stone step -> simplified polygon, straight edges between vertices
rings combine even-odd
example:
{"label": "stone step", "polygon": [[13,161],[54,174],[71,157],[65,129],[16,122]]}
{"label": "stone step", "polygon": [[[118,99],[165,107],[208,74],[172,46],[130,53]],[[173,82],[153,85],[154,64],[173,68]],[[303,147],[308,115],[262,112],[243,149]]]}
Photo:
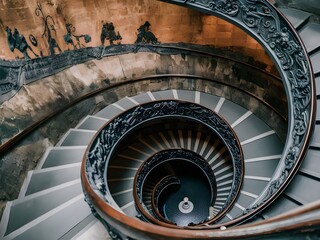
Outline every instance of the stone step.
{"label": "stone step", "polygon": [[90,209],[84,200],[82,192],[81,194],[69,200],[48,212],[44,214],[9,234],[4,237],[3,240],[15,239],[16,240],[33,240],[37,239],[56,240],[62,237],[72,229],[78,225],[81,221],[91,215]]}
{"label": "stone step", "polygon": [[87,146],[90,142],[94,135],[95,135],[96,131],[92,130],[72,129],[70,129],[59,142],[56,146]]}
{"label": "stone step", "polygon": [[320,40],[319,42],[320,36],[320,24],[312,23],[310,23],[301,29],[299,33],[303,41],[303,42],[306,47],[308,53],[310,53],[316,50],[320,45]]}
{"label": "stone step", "polygon": [[82,146],[78,147],[70,146],[72,147],[59,147],[49,148],[46,152],[43,157],[39,162],[36,169],[42,169],[64,165],[77,163],[81,163],[82,160],[86,149],[86,146]]}
{"label": "stone step", "polygon": [[103,118],[97,116],[93,116],[89,115],[83,119],[77,126],[76,128],[79,129],[88,130],[92,130],[96,131],[98,130],[109,121],[109,119]]}
{"label": "stone step", "polygon": [[56,187],[50,188],[13,201],[12,204],[5,235],[9,234],[39,217],[62,204],[77,196],[82,194],[82,188],[81,184],[80,179],[71,182],[60,185]]}
{"label": "stone step", "polygon": [[43,190],[57,186],[61,184],[76,180],[80,178],[80,171],[81,163],[73,163],[75,164],[61,165],[63,166],[54,167],[43,169],[31,171],[28,174],[20,193],[19,198],[30,195]]}
{"label": "stone step", "polygon": [[297,30],[301,29],[301,27],[308,23],[309,19],[312,14],[296,9],[290,8],[279,8],[279,9],[287,18],[291,23]]}

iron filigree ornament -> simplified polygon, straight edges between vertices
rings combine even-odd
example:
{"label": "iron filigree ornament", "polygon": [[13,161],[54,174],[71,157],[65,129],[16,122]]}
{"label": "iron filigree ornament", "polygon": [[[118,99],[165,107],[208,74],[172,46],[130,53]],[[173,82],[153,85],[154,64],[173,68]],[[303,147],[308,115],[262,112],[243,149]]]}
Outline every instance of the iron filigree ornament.
{"label": "iron filigree ornament", "polygon": [[315,116],[314,109],[315,102],[314,91],[314,83],[313,74],[310,68],[310,63],[306,51],[293,27],[284,18],[267,0],[163,0],[161,1],[172,3],[199,10],[208,14],[215,15],[224,19],[242,28],[262,44],[262,45],[273,59],[282,77],[288,98],[289,108],[289,129],[285,148],[280,163],[278,173],[273,177],[263,193],[259,197],[244,213],[245,214],[252,212],[260,206],[269,203],[272,198],[279,194],[300,165],[310,140],[310,137]]}
{"label": "iron filigree ornament", "polygon": [[137,127],[158,119],[168,119],[181,118],[188,119],[206,126],[218,136],[223,141],[231,156],[234,171],[233,180],[233,186],[228,198],[231,201],[236,198],[240,188],[243,176],[243,171],[244,167],[242,150],[236,136],[230,126],[219,116],[211,110],[194,103],[183,102],[175,100],[165,101],[156,101],[151,103],[147,103],[133,108],[123,113],[116,117],[100,130],[86,152],[85,161],[85,171],[86,177],[91,187],[96,193],[101,198],[106,202],[112,205],[115,203],[110,194],[107,184],[106,174],[108,163],[118,144],[131,132]]}

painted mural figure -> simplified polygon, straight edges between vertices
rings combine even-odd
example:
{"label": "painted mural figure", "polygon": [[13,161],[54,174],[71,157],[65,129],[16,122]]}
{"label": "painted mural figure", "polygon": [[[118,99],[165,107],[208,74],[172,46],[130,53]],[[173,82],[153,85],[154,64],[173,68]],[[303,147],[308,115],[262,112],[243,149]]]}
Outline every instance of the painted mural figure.
{"label": "painted mural figure", "polygon": [[21,52],[24,56],[25,59],[29,59],[30,57],[27,52],[28,49],[33,53],[35,57],[39,57],[38,56],[29,45],[26,40],[24,36],[21,34],[19,32],[15,27],[14,30],[13,34],[12,35],[12,30],[7,26],[6,30],[8,43],[9,47],[12,52],[16,49]]}
{"label": "painted mural figure", "polygon": [[[72,34],[75,32],[75,27],[71,24],[70,23],[66,23],[65,26],[66,26],[67,34],[64,35],[64,40],[68,46],[70,44],[72,45],[74,49],[79,49],[86,46],[80,43],[80,39],[83,38],[85,42],[86,43],[91,42],[91,36],[87,34],[81,35],[76,35]],[[77,43],[75,44],[72,38],[74,37],[76,39]]]}
{"label": "painted mural figure", "polygon": [[138,33],[137,38],[135,42],[136,43],[153,43],[151,44],[159,43],[157,38],[155,36],[150,30],[150,28],[151,24],[147,21],[137,29]]}
{"label": "painted mural figure", "polygon": [[114,25],[112,22],[108,23],[109,22],[103,23],[102,29],[100,37],[102,46],[104,46],[105,41],[106,39],[109,40],[110,45],[113,45],[114,43],[114,41],[118,41],[118,45],[119,43],[120,45],[122,38],[119,32],[116,33]]}
{"label": "painted mural figure", "polygon": [[52,38],[51,33],[48,27],[47,35],[43,34],[43,36],[47,37],[47,39],[49,47],[50,55],[54,55],[55,54],[55,50],[53,49],[58,49],[59,53],[63,52],[62,51],[61,49],[54,38]]}
{"label": "painted mural figure", "polygon": [[59,53],[63,52],[61,50],[61,49],[54,38],[53,38],[51,34],[51,30],[55,32],[56,32],[55,27],[54,29],[55,22],[53,18],[49,15],[45,15],[42,10],[42,6],[41,3],[37,2],[37,7],[35,10],[35,15],[41,17],[41,18],[43,22],[44,30],[42,36],[42,37],[47,39],[47,41],[49,48],[50,54],[53,55],[55,54],[55,49],[58,49]]}

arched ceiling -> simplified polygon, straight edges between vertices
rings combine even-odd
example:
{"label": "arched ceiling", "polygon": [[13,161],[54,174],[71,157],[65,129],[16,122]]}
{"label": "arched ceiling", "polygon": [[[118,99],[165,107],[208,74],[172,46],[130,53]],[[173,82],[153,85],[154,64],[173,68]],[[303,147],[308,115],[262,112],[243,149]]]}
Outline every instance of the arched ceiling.
{"label": "arched ceiling", "polygon": [[[24,35],[28,43],[36,54],[45,56],[50,54],[47,34],[43,35],[45,29],[42,14],[43,12],[44,17],[51,16],[47,18],[52,37],[63,52],[74,47],[66,44],[64,37],[67,33],[66,24],[72,24],[75,28],[74,35],[80,36],[86,34],[91,36],[91,40],[88,44],[84,42],[84,38],[80,38],[80,43],[87,47],[93,47],[101,45],[100,35],[103,23],[109,22],[113,22],[116,32],[119,32],[122,37],[121,43],[126,44],[133,44],[137,38],[138,28],[148,20],[151,25],[151,30],[162,43],[180,42],[209,45],[215,47],[233,49],[253,57],[255,60],[266,63],[270,66],[273,65],[270,59],[262,48],[254,39],[238,28],[221,19],[188,9],[153,0],[76,0],[67,1],[65,0],[42,0],[37,3],[36,1],[16,0],[4,0],[0,2],[0,45],[2,46],[0,50],[0,58],[5,59],[10,59],[21,58],[24,56],[16,49],[12,52],[9,47],[6,34],[7,25],[13,32],[16,27],[20,34]],[[38,43],[38,46],[33,46],[29,39],[29,35],[33,35]],[[28,54],[33,58],[34,56],[28,49]],[[58,53],[58,47],[54,51]],[[76,43],[74,36],[72,40]],[[107,40],[105,45],[109,44]],[[36,13],[37,8],[38,16]]]}

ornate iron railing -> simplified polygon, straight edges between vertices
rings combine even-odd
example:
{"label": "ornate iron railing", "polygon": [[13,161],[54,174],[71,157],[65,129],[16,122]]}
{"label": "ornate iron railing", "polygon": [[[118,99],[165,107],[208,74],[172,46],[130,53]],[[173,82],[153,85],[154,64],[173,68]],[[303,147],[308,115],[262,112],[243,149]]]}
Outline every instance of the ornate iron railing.
{"label": "ornate iron railing", "polygon": [[[135,176],[134,185],[134,191],[133,191],[136,202],[137,209],[139,210],[141,214],[144,214],[143,201],[143,191],[146,180],[152,171],[156,168],[161,164],[166,163],[170,163],[170,161],[177,160],[187,161],[192,163],[199,167],[206,177],[210,186],[211,192],[211,206],[213,206],[215,201],[216,193],[216,184],[214,172],[210,166],[207,161],[197,154],[191,151],[184,149],[169,149],[158,152],[144,162],[140,167]],[[166,186],[173,183],[168,180],[173,180],[176,182],[176,178],[164,178],[168,181],[162,181],[160,185],[154,187],[152,197],[155,201],[151,201],[156,209],[158,205],[158,199],[161,193]],[[221,212],[230,205],[226,204],[221,210]],[[152,221],[152,215],[145,216]],[[227,202],[230,202],[234,199],[228,199]],[[237,189],[239,186],[232,186]]]}
{"label": "ornate iron railing", "polygon": [[159,200],[164,191],[170,188],[174,189],[179,187],[180,183],[180,179],[177,176],[170,175],[163,177],[155,186],[153,191],[152,192],[151,202],[152,204],[152,209],[154,212],[155,216],[159,218],[159,220],[170,223],[174,224],[175,223],[169,222],[165,217],[164,219],[163,214],[160,213],[159,208]]}
{"label": "ornate iron railing", "polygon": [[99,200],[109,204],[114,207],[119,209],[113,199],[108,188],[107,179],[107,174],[108,163],[116,151],[117,146],[137,128],[141,128],[145,124],[149,124],[153,121],[161,119],[186,119],[204,125],[218,136],[227,148],[231,157],[234,171],[232,187],[224,208],[223,213],[232,206],[240,190],[244,173],[244,167],[242,150],[239,142],[235,134],[229,125],[219,116],[211,110],[197,104],[173,100],[164,100],[144,104],[133,108],[121,114],[113,119],[99,131],[89,146],[86,153],[82,169],[82,179],[85,191],[89,193],[94,191],[94,196],[89,194],[87,198],[88,202]]}
{"label": "ornate iron railing", "polygon": [[315,94],[314,79],[309,58],[300,38],[290,23],[266,0],[162,0],[162,1],[175,4],[194,9],[222,18],[240,27],[257,40],[265,49],[274,61],[282,78],[285,88],[288,100],[289,116],[289,125],[285,148],[278,169],[269,183],[265,190],[246,210],[241,217],[229,223],[234,224],[252,216],[272,202],[283,190],[294,175],[300,165],[305,154],[310,141],[313,124],[315,120]]}

